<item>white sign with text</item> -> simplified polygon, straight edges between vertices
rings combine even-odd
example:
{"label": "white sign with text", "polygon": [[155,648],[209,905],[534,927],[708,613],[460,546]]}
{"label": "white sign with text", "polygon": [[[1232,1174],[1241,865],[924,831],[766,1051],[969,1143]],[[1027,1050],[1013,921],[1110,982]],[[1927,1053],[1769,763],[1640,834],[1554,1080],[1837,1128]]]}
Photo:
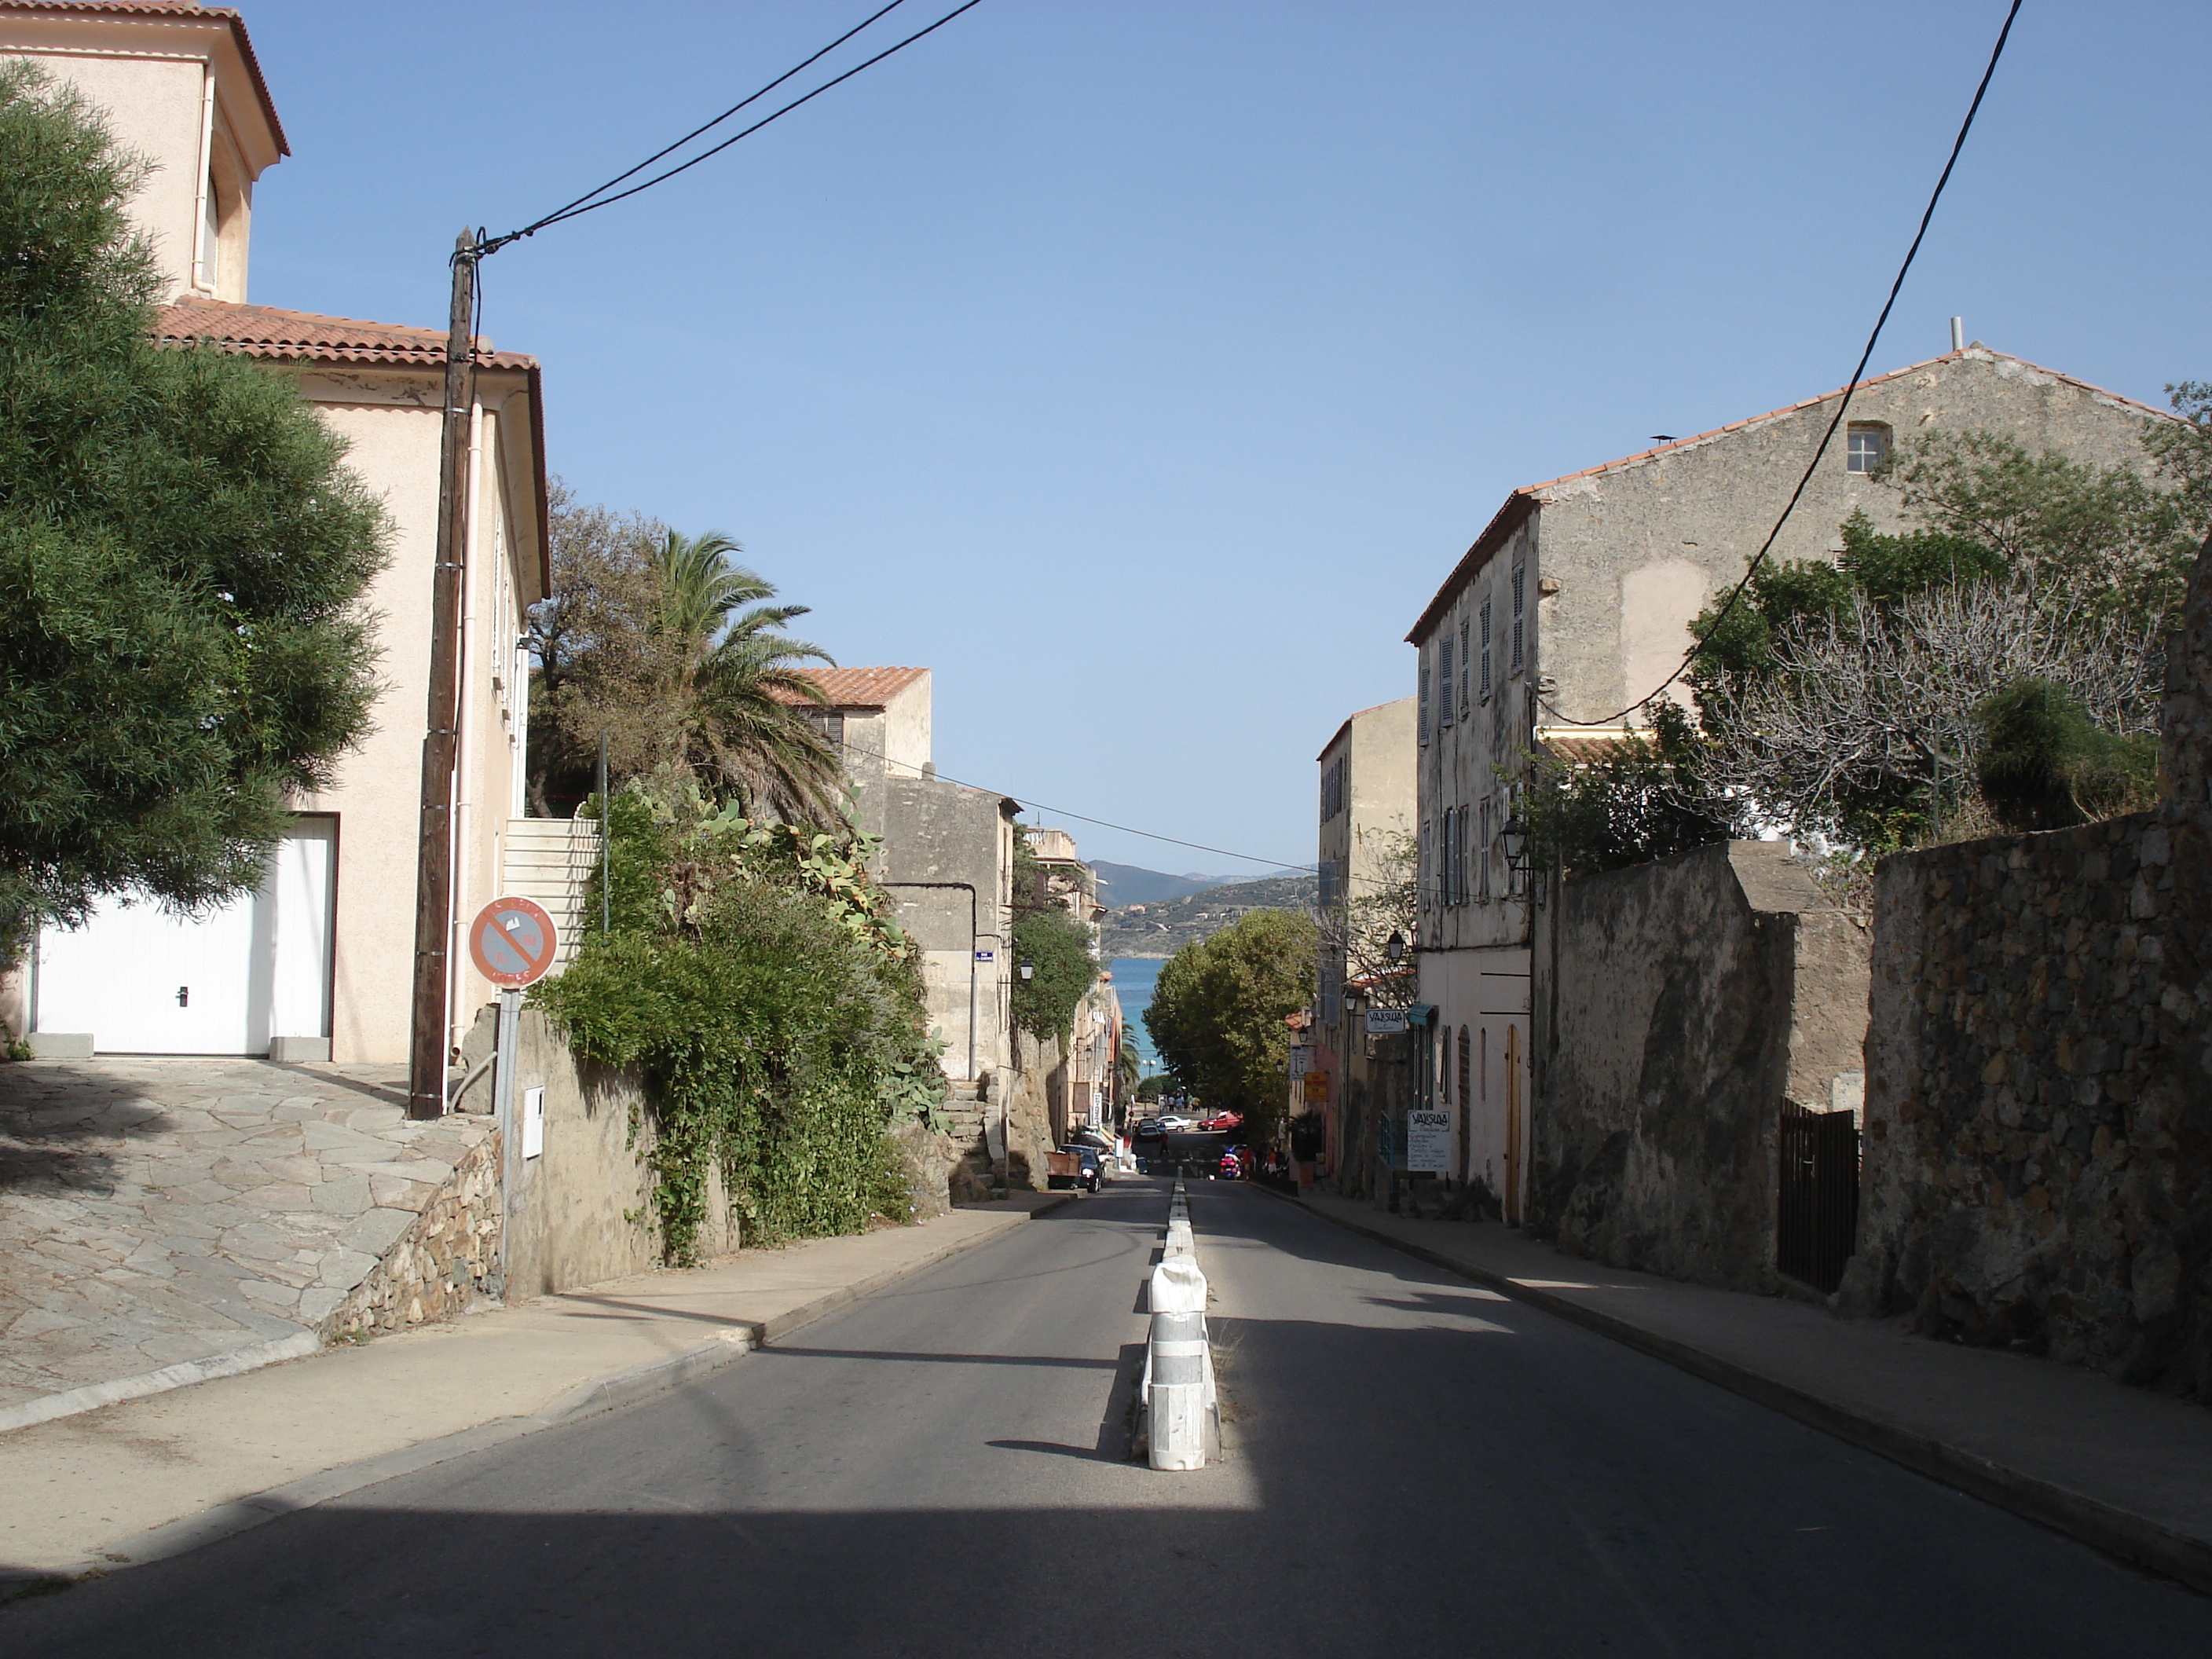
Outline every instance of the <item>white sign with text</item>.
{"label": "white sign with text", "polygon": [[1450,1173],[1451,1165],[1451,1134],[1454,1114],[1447,1109],[1414,1109],[1407,1113],[1407,1143],[1405,1168],[1410,1172]]}

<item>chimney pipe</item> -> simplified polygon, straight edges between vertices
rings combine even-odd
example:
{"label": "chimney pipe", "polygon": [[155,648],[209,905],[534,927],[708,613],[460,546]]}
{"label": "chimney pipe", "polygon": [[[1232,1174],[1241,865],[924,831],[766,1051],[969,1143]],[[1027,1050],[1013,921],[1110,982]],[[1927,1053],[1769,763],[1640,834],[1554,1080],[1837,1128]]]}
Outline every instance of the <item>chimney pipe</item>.
{"label": "chimney pipe", "polygon": [[1951,349],[1955,352],[1963,349],[1966,344],[1962,317],[1954,316],[1949,319],[1951,344]]}

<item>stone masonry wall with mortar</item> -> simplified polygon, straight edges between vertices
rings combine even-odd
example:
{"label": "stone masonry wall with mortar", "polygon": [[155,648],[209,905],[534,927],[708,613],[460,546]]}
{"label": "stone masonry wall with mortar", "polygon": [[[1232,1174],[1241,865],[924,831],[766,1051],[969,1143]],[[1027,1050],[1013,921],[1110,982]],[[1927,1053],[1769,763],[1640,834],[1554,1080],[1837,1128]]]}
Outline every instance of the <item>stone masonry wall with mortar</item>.
{"label": "stone masonry wall with mortar", "polygon": [[319,1334],[327,1340],[357,1335],[384,1334],[454,1316],[476,1301],[501,1295],[501,1204],[500,1187],[501,1133],[495,1129],[470,1149],[406,1231],[385,1252],[378,1264],[322,1323]]}
{"label": "stone masonry wall with mortar", "polygon": [[2212,1401],[2212,802],[2207,801],[2205,709],[2212,681],[2212,544],[2194,572],[2185,627],[2171,650],[2162,765],[2168,798],[2157,811],[2071,830],[1927,849],[1886,859],[1878,872],[1860,1252],[1845,1279],[1842,1304],[1856,1311],[1909,1313],[1923,1333],[2024,1349]]}

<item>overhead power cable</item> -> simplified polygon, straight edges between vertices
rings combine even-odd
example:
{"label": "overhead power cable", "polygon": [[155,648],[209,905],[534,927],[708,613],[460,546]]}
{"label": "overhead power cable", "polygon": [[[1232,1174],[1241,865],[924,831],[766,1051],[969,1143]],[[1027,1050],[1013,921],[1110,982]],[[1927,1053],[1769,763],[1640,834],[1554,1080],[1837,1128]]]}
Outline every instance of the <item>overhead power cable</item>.
{"label": "overhead power cable", "polygon": [[750,136],[817,97],[919,41],[981,2],[968,0],[933,22],[781,106],[700,154],[624,190],[605,193],[718,125],[862,32],[904,0],[892,0],[876,13],[727,111],[604,185],[526,226],[497,237],[480,240],[476,253],[480,258],[553,225],[614,204],[678,176]]}
{"label": "overhead power cable", "polygon": [[1591,727],[1610,726],[1643,708],[1674,684],[1729,617],[1770,553],[1803,495],[1846,414],[1955,166],[2004,50],[2022,0],[2013,0],[1986,66],[1916,232],[1857,363],[1819,444],[1777,521],[1705,634],[1698,637],[1669,675],[1647,695],[1601,719],[1587,720],[1571,719],[1539,697],[1540,706],[1563,725]]}
{"label": "overhead power cable", "polygon": [[[954,778],[939,771],[933,775],[944,781],[1011,799],[1024,807],[1162,842],[1228,857],[1273,869],[1309,875],[1316,873],[1314,866],[1292,864],[1192,842],[1101,819],[1019,796],[1010,792]],[[841,740],[841,746],[851,751],[896,766],[908,763],[894,761],[884,753]]]}

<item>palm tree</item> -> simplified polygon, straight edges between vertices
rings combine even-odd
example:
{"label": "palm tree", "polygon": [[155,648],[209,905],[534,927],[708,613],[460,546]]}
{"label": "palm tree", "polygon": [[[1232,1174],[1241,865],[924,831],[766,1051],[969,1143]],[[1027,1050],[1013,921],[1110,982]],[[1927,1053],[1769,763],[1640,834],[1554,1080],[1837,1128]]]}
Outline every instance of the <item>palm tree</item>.
{"label": "palm tree", "polygon": [[722,532],[711,530],[694,538],[670,529],[653,557],[660,591],[662,629],[678,638],[710,641],[720,632],[732,610],[773,597],[776,589],[757,574],[731,561],[743,550],[738,543]]}
{"label": "palm tree", "polygon": [[833,664],[826,651],[781,631],[809,607],[762,604],[775,596],[775,586],[731,559],[741,548],[719,532],[689,538],[672,530],[653,559],[661,587],[660,628],[688,692],[681,735],[681,759],[694,773],[734,793],[754,812],[830,826],[843,825],[843,756],[808,717],[808,710],[827,705],[826,693],[800,664]]}

